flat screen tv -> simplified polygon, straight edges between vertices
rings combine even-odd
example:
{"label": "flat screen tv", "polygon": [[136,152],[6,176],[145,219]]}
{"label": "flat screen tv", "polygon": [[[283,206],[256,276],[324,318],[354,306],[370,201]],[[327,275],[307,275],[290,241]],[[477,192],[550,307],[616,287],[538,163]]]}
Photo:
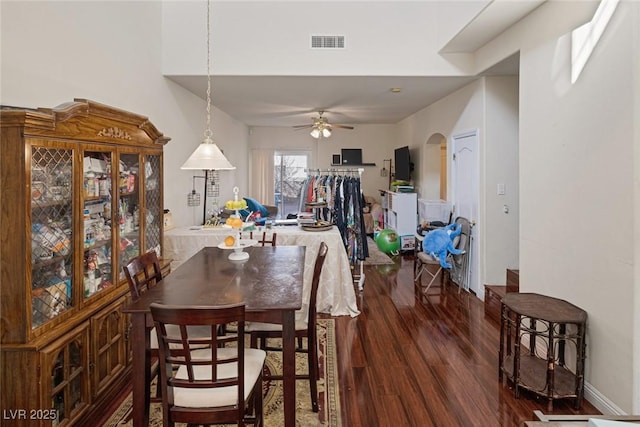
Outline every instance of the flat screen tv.
{"label": "flat screen tv", "polygon": [[344,165],[362,165],[362,149],[341,149],[342,163]]}
{"label": "flat screen tv", "polygon": [[395,179],[398,180],[410,181],[411,179],[412,165],[410,155],[409,147],[407,146],[395,149],[394,157],[395,163]]}

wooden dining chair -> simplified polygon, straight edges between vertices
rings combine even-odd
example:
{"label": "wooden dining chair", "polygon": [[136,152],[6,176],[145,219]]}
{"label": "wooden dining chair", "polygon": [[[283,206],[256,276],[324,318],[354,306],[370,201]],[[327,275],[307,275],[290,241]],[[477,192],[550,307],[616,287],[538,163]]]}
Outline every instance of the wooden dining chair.
{"label": "wooden dining chair", "polygon": [[[296,379],[309,379],[311,396],[312,408],[315,413],[319,411],[318,403],[317,382],[319,375],[317,340],[317,313],[316,302],[320,277],[325,259],[328,251],[328,247],[325,242],[321,242],[315,262],[308,306],[308,317],[302,321],[296,321],[296,330],[295,335],[298,341],[296,352],[308,353],[308,375],[296,374]],[[281,348],[267,346],[267,338],[282,338],[282,325],[256,322],[250,322],[244,331],[250,333],[251,347],[272,351],[281,351]],[[282,380],[282,375],[265,375],[265,380]],[[307,348],[302,347],[302,338],[307,338]]]}
{"label": "wooden dining chair", "polygon": [[[222,306],[170,306],[152,303],[150,308],[158,337],[161,375],[163,426],[172,426],[176,423],[183,423],[203,425],[226,423],[241,425],[248,423],[262,427],[263,415],[262,377],[266,353],[263,349],[245,348],[244,338],[245,318],[245,303]],[[239,334],[218,336],[216,332],[220,326],[234,322]],[[191,336],[189,327],[209,327],[208,338]],[[207,345],[206,349],[192,350],[197,345]],[[233,347],[224,346],[232,341]]]}
{"label": "wooden dining chair", "polygon": [[269,237],[266,231],[264,231],[261,239],[259,239],[261,246],[267,246],[267,244],[271,244],[271,246],[276,246],[276,242],[277,234],[276,232],[271,233],[270,238]]}
{"label": "wooden dining chair", "polygon": [[163,278],[158,258],[155,250],[150,251],[140,255],[129,262],[123,269],[128,282],[131,295],[134,300],[138,299],[142,293],[159,282]]}
{"label": "wooden dining chair", "polygon": [[[134,301],[138,299],[142,293],[146,292],[146,290],[154,286],[163,279],[162,274],[156,252],[152,250],[135,258],[123,267],[124,273],[128,283],[131,297]],[[152,330],[150,348],[148,349],[151,358],[158,358],[158,345],[155,331]],[[158,364],[152,362],[150,380],[151,382],[158,376],[159,370]],[[150,398],[149,402],[161,402],[160,390],[156,386],[156,396]]]}
{"label": "wooden dining chair", "polygon": [[[255,237],[258,241],[261,246],[266,246],[268,243],[272,246],[276,246],[276,241],[277,235],[276,231],[268,235],[266,231],[263,231],[261,237],[258,236],[258,232],[256,232]],[[254,239],[254,231],[249,231],[248,233],[249,239]],[[240,237],[242,240],[243,236],[243,232],[241,232]]]}
{"label": "wooden dining chair", "polygon": [[[123,268],[129,287],[132,300],[138,299],[140,295],[161,281],[163,277],[157,255],[155,251],[151,250],[133,259]],[[154,330],[150,330],[150,348],[148,349],[151,358],[159,358],[157,336]],[[193,333],[207,338],[209,334],[208,328],[194,328]],[[157,363],[152,363],[151,370],[150,381],[153,381],[158,375],[159,371]],[[161,390],[156,386],[156,397],[150,397],[150,402],[161,402]],[[198,347],[203,349],[203,346]]]}

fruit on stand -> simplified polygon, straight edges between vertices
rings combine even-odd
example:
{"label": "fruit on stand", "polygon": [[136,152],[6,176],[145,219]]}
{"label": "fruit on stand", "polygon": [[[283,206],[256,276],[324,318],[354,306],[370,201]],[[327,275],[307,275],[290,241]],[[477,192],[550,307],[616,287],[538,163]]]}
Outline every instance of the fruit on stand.
{"label": "fruit on stand", "polygon": [[225,236],[224,242],[226,246],[231,247],[235,245],[235,237],[230,235],[226,237]]}
{"label": "fruit on stand", "polygon": [[233,228],[242,228],[243,224],[243,222],[241,218],[233,217],[229,217],[226,221],[226,225],[228,225],[232,227]]}
{"label": "fruit on stand", "polygon": [[230,210],[239,210],[246,209],[247,207],[247,202],[243,199],[239,199],[241,200],[228,200],[225,204],[225,209]]}

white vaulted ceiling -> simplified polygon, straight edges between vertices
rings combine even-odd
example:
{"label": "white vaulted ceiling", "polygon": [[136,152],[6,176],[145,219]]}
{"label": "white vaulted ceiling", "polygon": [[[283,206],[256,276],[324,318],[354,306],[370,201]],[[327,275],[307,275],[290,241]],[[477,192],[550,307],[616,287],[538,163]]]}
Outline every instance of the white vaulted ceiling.
{"label": "white vaulted ceiling", "polygon": [[[249,28],[255,28],[258,34],[249,35],[246,28],[237,34],[231,18],[217,24],[214,15],[212,82],[212,101],[214,105],[236,119],[250,126],[291,126],[309,123],[323,109],[330,122],[348,124],[379,123],[396,123],[411,115],[483,75],[518,75],[519,55],[515,53],[485,70],[476,70],[473,66],[474,52],[539,6],[544,0],[444,1],[385,2],[330,2],[288,1],[218,2],[214,10],[218,17],[246,8],[246,13],[257,12],[261,20],[248,23]],[[299,27],[290,30],[290,34],[322,34],[323,25],[313,25],[313,11],[320,7],[329,8],[330,14],[323,17],[339,23],[328,29],[330,33],[346,33],[346,49],[338,54],[341,61],[308,64],[314,57],[305,58],[311,47],[303,46],[298,54],[287,61],[280,59],[277,43],[279,31],[287,36],[286,29],[263,26],[270,20],[268,13],[274,13],[272,20],[282,19],[283,14],[292,14],[282,21]],[[387,32],[390,46],[382,46],[379,59],[372,55],[358,57],[358,48],[348,44],[355,31],[346,29],[350,21],[344,17],[352,14],[374,21],[376,12],[388,15],[390,10],[399,13],[379,28]],[[173,59],[172,64],[187,64],[184,69],[174,65],[164,75],[202,98],[206,98],[206,72],[187,70],[189,63],[206,59],[206,48],[200,55],[207,33],[198,35],[198,29],[192,29],[195,42],[188,52],[184,50],[185,41],[175,49],[174,55],[186,54],[184,61]],[[432,28],[425,29],[418,25],[404,27],[399,14],[406,9],[408,15],[412,9],[430,16],[423,21]],[[412,36],[411,27],[419,35],[432,34],[423,54]],[[243,55],[238,54],[252,50],[251,44],[234,46],[242,36],[263,47]],[[307,29],[300,29],[300,16],[304,16],[305,7],[310,11]],[[185,37],[186,32],[175,26],[174,37]],[[410,71],[405,74],[392,66],[397,63]],[[337,17],[343,9],[343,23]],[[204,29],[204,21],[200,27],[195,22],[193,27]],[[380,39],[371,38],[371,43],[380,43]],[[354,57],[355,64],[344,64]],[[392,92],[391,88],[401,88],[399,93]],[[403,51],[408,44],[412,51]],[[271,58],[275,64],[267,64]]]}

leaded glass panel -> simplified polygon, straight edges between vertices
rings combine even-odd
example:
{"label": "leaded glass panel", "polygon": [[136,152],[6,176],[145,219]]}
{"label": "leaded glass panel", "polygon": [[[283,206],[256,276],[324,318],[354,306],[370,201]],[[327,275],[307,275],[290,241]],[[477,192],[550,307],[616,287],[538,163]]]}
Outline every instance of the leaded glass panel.
{"label": "leaded glass panel", "polygon": [[31,191],[31,261],[32,315],[32,329],[37,328],[69,309],[73,304],[73,252],[72,248],[73,236],[73,194],[72,187],[73,149],[55,149],[33,146],[32,150]]}

